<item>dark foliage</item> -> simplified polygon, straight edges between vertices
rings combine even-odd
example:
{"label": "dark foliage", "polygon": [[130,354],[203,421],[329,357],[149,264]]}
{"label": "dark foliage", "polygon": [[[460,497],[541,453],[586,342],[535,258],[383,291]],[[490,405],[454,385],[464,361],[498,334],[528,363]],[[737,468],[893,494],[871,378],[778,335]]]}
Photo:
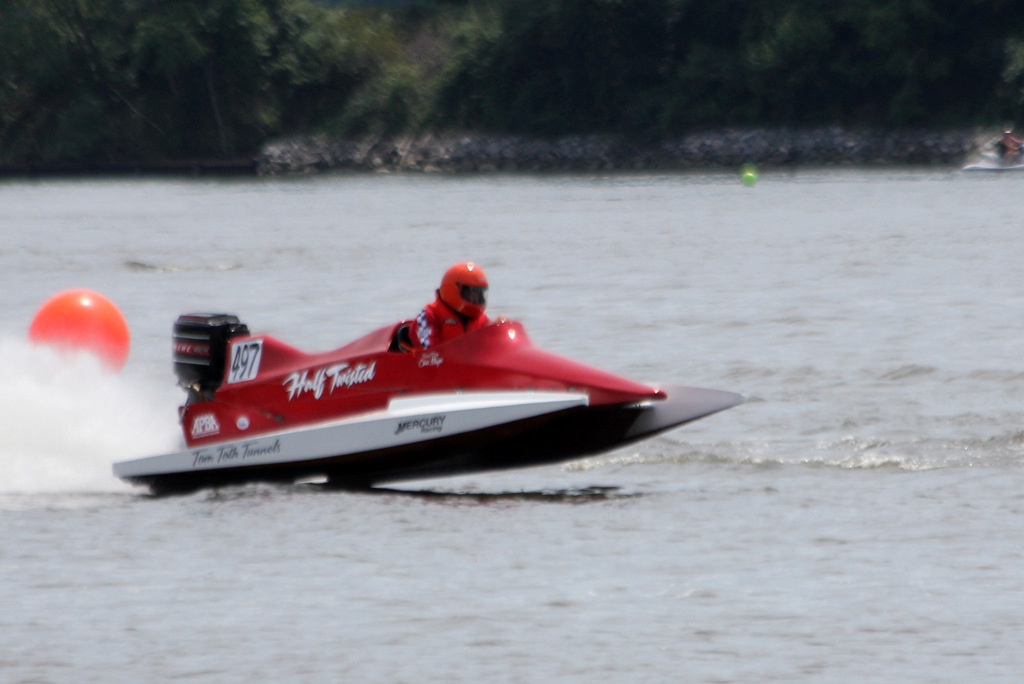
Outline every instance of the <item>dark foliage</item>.
{"label": "dark foliage", "polygon": [[342,136],[380,136],[455,129],[545,135],[609,132],[639,138],[669,135],[703,127],[844,125],[871,128],[975,126],[1017,120],[1024,98],[1024,35],[1011,0],[851,0],[839,3],[823,0],[433,0],[371,3],[301,0],[5,0],[0,5],[0,165],[248,156],[271,137],[320,131]]}

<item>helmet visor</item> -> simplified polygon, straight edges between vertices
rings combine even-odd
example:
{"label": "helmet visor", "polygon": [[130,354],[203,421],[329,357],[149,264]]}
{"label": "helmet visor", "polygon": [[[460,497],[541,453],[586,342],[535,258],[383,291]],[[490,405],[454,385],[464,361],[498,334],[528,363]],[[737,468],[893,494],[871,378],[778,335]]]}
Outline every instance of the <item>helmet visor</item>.
{"label": "helmet visor", "polygon": [[486,297],[487,287],[474,286],[468,285],[460,285],[460,294],[462,299],[467,302],[474,305],[482,306],[486,304]]}

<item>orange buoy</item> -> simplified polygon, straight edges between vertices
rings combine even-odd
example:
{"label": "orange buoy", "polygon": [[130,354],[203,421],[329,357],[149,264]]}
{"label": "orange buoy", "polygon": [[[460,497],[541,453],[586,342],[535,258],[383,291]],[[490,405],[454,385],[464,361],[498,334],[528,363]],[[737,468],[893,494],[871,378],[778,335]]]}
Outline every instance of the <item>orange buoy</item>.
{"label": "orange buoy", "polygon": [[61,292],[48,299],[38,310],[29,329],[29,339],[35,343],[47,344],[58,348],[92,353],[113,370],[118,371],[124,366],[129,352],[130,342],[129,328],[120,310],[108,299],[98,293],[87,290],[78,289]]}

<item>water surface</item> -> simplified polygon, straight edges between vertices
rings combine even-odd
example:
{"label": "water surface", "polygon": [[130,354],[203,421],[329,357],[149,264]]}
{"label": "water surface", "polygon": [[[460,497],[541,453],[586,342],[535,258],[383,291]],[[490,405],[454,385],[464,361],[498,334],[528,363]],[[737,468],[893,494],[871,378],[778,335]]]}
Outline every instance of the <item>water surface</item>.
{"label": "water surface", "polygon": [[[755,188],[743,187],[738,175],[330,176],[297,179],[5,181],[0,186],[1,355],[6,366],[0,470],[0,672],[11,682],[481,681],[900,682],[1015,682],[1024,667],[1019,641],[1024,621],[1024,472],[1021,230],[1012,198],[1018,179],[950,170],[831,170],[764,173]],[[619,452],[560,466],[415,483],[377,492],[339,492],[311,486],[248,486],[156,500],[111,478],[111,461],[177,448],[176,391],[169,360],[171,322],[183,311],[227,311],[304,349],[328,349],[419,309],[450,262],[465,258],[484,264],[491,281],[490,313],[520,319],[540,346],[638,379],[738,391],[750,397],[745,405]],[[51,293],[70,287],[96,288],[121,306],[133,333],[133,350],[124,372],[111,378],[85,359],[71,362],[23,342],[32,314]]]}

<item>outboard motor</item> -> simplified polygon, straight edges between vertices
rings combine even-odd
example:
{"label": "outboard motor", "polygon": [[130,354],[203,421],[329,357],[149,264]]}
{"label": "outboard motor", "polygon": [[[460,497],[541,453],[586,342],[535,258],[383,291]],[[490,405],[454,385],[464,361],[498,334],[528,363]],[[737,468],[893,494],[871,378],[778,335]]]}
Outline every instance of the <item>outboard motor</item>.
{"label": "outboard motor", "polygon": [[173,327],[173,355],[174,369],[179,385],[189,390],[188,402],[200,399],[210,399],[224,377],[227,343],[231,338],[250,334],[247,326],[239,321],[237,316],[229,314],[194,313],[179,316]]}

